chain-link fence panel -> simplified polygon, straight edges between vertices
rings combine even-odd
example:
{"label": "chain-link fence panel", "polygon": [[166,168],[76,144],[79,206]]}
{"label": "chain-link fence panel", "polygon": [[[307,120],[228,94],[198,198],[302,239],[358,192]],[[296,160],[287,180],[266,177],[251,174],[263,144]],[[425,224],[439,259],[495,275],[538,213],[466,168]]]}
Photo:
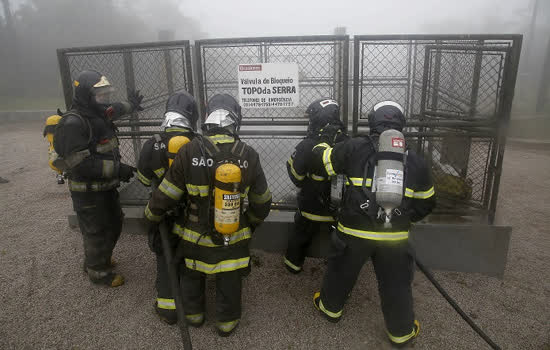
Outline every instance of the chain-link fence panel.
{"label": "chain-link fence panel", "polygon": [[475,213],[488,216],[490,221],[494,216],[505,141],[505,130],[509,117],[521,47],[521,36],[513,35],[508,36],[488,35],[458,36],[406,35],[402,36],[356,36],[354,40],[354,82],[353,127],[354,134],[368,126],[368,113],[374,104],[386,100],[393,100],[403,105],[407,118],[406,136],[409,146],[423,155],[432,167],[438,202],[437,212]]}
{"label": "chain-link fence panel", "polygon": [[[143,143],[155,133],[160,132],[160,126],[164,118],[165,104],[168,96],[176,92],[183,91],[193,93],[193,84],[190,46],[188,41],[139,44],[60,49],[58,55],[66,105],[70,109],[73,94],[72,83],[82,70],[96,70],[105,76],[116,89],[114,100],[126,100],[128,93],[134,90],[139,90],[144,96],[142,104],[144,110],[122,118],[116,122],[120,144],[121,157],[123,162],[136,167]],[[146,203],[149,197],[149,191],[134,177],[130,183],[122,184],[120,192],[122,205],[138,205]]]}
{"label": "chain-link fence panel", "polygon": [[305,136],[308,120],[303,116],[308,105],[315,100],[323,97],[332,98],[340,103],[342,120],[347,125],[349,50],[349,38],[345,36],[317,36],[315,37],[286,37],[231,39],[217,39],[197,41],[195,45],[197,57],[198,97],[204,106],[210,97],[220,93],[227,93],[238,99],[238,64],[279,63],[297,63],[299,73],[299,106],[289,108],[243,108],[242,131],[245,137],[260,154],[264,171],[267,177],[276,207],[292,207],[296,205],[296,189],[288,177],[286,170],[286,161],[292,153],[301,136]]}

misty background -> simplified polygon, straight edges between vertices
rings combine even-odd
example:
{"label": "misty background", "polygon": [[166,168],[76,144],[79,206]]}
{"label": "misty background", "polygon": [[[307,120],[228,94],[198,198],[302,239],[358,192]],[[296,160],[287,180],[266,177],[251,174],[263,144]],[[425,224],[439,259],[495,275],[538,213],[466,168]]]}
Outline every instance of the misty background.
{"label": "misty background", "polygon": [[0,110],[62,107],[62,93],[56,54],[57,48],[157,41],[161,32],[172,34],[174,40],[195,40],[207,38],[278,36],[333,34],[336,27],[345,27],[348,35],[381,34],[416,34],[421,33],[456,34],[490,33],[499,34],[524,34],[523,48],[516,92],[515,113],[531,114],[537,112],[537,105],[543,103],[538,113],[549,114],[550,106],[548,91],[543,97],[538,93],[550,77],[550,0],[465,0],[454,2],[436,0],[356,1],[349,0],[331,1],[309,1],[280,0],[276,2],[211,0],[207,1],[175,0],[0,0]]}

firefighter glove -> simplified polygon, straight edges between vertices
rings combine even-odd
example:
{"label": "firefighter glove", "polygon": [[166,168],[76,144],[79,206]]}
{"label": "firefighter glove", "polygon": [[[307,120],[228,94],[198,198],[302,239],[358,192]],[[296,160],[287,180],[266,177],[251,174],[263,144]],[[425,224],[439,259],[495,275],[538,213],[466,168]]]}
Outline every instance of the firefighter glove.
{"label": "firefighter glove", "polygon": [[144,96],[140,94],[140,90],[135,90],[128,93],[128,101],[131,105],[133,111],[143,111],[143,106],[142,108],[141,103],[142,101]]}
{"label": "firefighter glove", "polygon": [[132,177],[134,176],[134,172],[138,171],[135,167],[125,164],[120,164],[119,175],[119,179],[124,182],[129,182]]}

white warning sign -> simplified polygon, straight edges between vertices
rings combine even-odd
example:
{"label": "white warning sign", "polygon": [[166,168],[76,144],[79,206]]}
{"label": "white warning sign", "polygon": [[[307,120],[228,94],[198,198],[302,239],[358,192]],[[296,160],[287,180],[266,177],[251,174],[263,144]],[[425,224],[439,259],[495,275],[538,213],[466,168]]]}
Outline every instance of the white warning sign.
{"label": "white warning sign", "polygon": [[257,64],[239,64],[238,69],[238,79],[239,101],[242,108],[260,108],[297,107],[299,104],[299,94],[298,67],[297,63],[259,63]]}

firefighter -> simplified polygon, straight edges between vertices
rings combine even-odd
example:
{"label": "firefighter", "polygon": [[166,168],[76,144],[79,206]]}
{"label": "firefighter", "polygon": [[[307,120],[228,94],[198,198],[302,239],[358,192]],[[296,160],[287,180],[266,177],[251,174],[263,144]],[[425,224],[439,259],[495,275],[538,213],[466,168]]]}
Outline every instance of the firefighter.
{"label": "firefighter", "polygon": [[300,189],[298,195],[298,209],[295,214],[294,221],[295,221],[294,230],[289,237],[287,249],[284,259],[285,266],[289,272],[296,274],[302,271],[302,266],[305,259],[305,252],[315,234],[319,232],[321,224],[330,224],[334,222],[334,213],[332,204],[330,200],[331,178],[322,172],[318,173],[309,165],[313,156],[312,149],[319,142],[321,135],[330,145],[348,139],[339,115],[340,112],[338,102],[328,98],[321,98],[310,104],[305,113],[309,123],[306,137],[297,145],[294,152],[287,162],[287,171],[292,182]]}
{"label": "firefighter", "polygon": [[[159,222],[168,211],[175,207],[185,194],[186,198],[185,214],[176,219],[172,232],[181,238],[176,256],[182,258],[180,273],[183,304],[188,323],[195,327],[201,326],[205,319],[205,275],[214,275],[216,283],[216,328],[219,335],[228,336],[235,330],[241,317],[241,278],[249,272],[250,266],[249,244],[252,232],[268,215],[271,203],[271,196],[261,164],[258,153],[239,139],[238,132],[242,116],[240,106],[230,95],[220,94],[212,97],[208,103],[206,119],[202,127],[205,136],[197,136],[179,151],[172,165],[157,190],[153,191],[151,199],[145,209],[145,215],[151,222]],[[249,198],[246,211],[242,205],[245,198]]]}
{"label": "firefighter", "polygon": [[[346,174],[348,181],[338,220],[337,230],[333,233],[332,242],[336,253],[329,260],[320,292],[315,293],[313,299],[315,307],[330,321],[338,322],[342,316],[344,304],[353,288],[361,268],[370,257],[374,266],[385,323],[389,340],[394,346],[403,346],[413,340],[418,334],[420,326],[414,316],[411,286],[414,260],[408,240],[410,224],[424,218],[431,212],[435,205],[434,189],[429,168],[423,158],[410,149],[401,156],[405,176],[401,178],[403,189],[401,204],[388,215],[380,208],[372,191],[373,175],[375,170],[376,160],[387,156],[387,152],[377,152],[378,139],[383,131],[390,129],[401,131],[405,124],[403,108],[394,101],[384,101],[375,105],[369,114],[370,135],[358,136],[332,147],[326,144],[319,144],[314,149],[317,164],[330,176],[339,173]],[[405,147],[403,139],[391,140],[401,147]]]}
{"label": "firefighter", "polygon": [[140,103],[143,97],[136,91],[129,94],[129,102],[110,103],[110,98],[114,90],[105,76],[95,71],[82,71],[74,82],[74,96],[70,110],[65,113],[54,130],[54,148],[58,158],[52,164],[68,174],[68,185],[83,238],[85,258],[84,269],[93,283],[116,287],[124,284],[124,278],[113,271],[112,253],[121,232],[123,217],[117,189],[121,181],[128,182],[133,175],[135,168],[121,162],[118,139],[115,134],[115,128],[112,120],[126,114],[141,110]]}
{"label": "firefighter", "polygon": [[[140,182],[147,187],[157,188],[164,176],[180,147],[193,139],[198,113],[195,98],[186,92],[178,92],[168,98],[165,111],[165,118],[161,126],[164,132],[160,134],[156,134],[144,144],[139,158],[137,177]],[[168,270],[162,248],[162,244],[157,225],[152,225],[148,235],[149,247],[156,256],[157,275],[156,280],[157,298],[155,304],[155,310],[162,320],[169,324],[177,323],[177,315],[175,309],[175,302],[170,285]],[[172,218],[169,218],[168,226],[172,228]]]}

